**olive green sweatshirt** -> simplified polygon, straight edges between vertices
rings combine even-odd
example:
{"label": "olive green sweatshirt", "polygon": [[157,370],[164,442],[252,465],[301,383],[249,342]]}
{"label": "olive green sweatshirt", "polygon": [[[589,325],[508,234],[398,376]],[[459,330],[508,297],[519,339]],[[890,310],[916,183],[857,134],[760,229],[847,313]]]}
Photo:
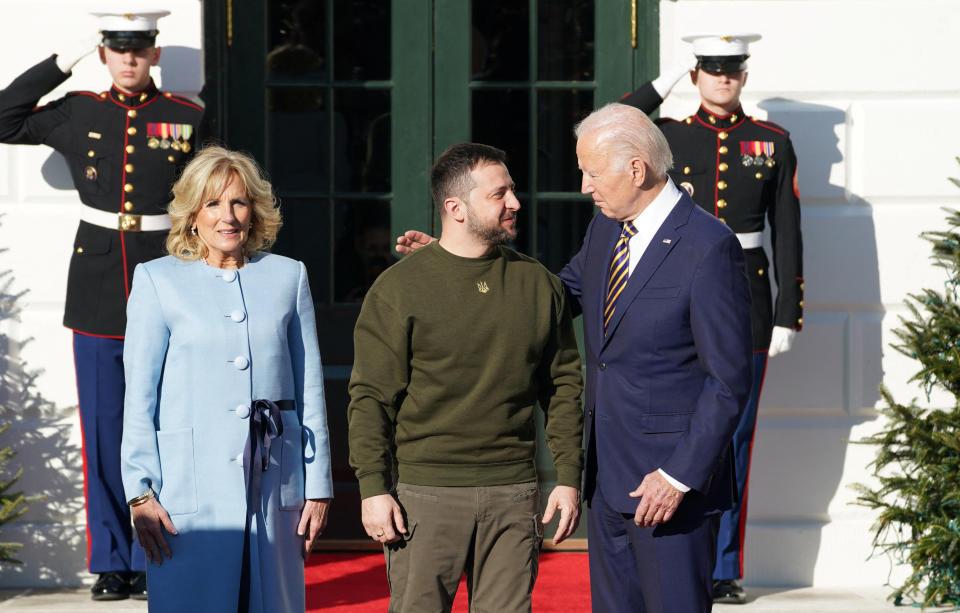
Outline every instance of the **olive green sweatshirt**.
{"label": "olive green sweatshirt", "polygon": [[538,401],[545,413],[546,438],[558,475],[558,484],[579,488],[583,461],[580,359],[561,281],[537,261],[500,246],[489,257],[465,258],[448,253],[437,241],[405,257],[381,274],[366,295],[354,332],[355,358],[349,389],[351,399],[348,410],[350,461],[359,481],[362,499],[392,490],[392,470],[395,460],[400,483],[439,486],[484,486],[520,483],[536,479],[534,406]]}

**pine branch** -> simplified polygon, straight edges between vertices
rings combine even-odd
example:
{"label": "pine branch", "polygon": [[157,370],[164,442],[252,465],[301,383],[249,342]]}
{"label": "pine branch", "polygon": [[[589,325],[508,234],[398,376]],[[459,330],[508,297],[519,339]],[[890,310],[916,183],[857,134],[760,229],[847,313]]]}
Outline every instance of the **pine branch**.
{"label": "pine branch", "polygon": [[[883,385],[880,390],[886,429],[855,442],[876,446],[876,455],[870,466],[877,485],[853,484],[857,496],[854,503],[875,510],[876,520],[872,527],[874,550],[910,567],[912,571],[902,585],[894,586],[889,598],[899,605],[907,598],[917,600],[923,606],[960,602],[960,294],[960,211],[948,211],[947,229],[922,233],[922,237],[931,244],[931,264],[944,270],[948,276],[942,289],[925,289],[906,298],[907,314],[900,317],[892,348],[918,362],[920,368],[908,381],[919,383],[929,399],[934,388],[944,389],[954,397],[954,406],[943,410],[923,410],[914,401],[907,405],[897,402]],[[960,188],[960,180],[951,178],[952,182]]]}

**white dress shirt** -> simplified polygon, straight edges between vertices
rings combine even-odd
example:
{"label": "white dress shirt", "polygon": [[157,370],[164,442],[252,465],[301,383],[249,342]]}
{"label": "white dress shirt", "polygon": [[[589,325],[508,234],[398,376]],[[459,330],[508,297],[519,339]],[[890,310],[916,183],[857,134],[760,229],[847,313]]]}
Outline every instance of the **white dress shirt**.
{"label": "white dress shirt", "polygon": [[679,200],[681,193],[672,180],[668,179],[662,190],[650,204],[641,212],[639,216],[632,220],[637,232],[629,239],[629,273],[632,274],[639,260],[662,225]]}

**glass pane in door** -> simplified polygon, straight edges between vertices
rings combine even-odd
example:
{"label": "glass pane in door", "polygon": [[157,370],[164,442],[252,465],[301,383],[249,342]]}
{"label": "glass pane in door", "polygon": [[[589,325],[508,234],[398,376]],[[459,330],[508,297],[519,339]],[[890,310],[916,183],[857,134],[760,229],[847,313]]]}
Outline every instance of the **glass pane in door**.
{"label": "glass pane in door", "polygon": [[529,167],[530,133],[529,114],[529,90],[525,88],[508,88],[506,89],[482,89],[474,90],[472,96],[472,139],[477,142],[497,147],[505,151],[507,155],[507,165],[519,192],[531,191]]}
{"label": "glass pane in door", "polygon": [[482,0],[473,2],[471,36],[471,65],[474,81],[527,81],[529,77],[529,6],[527,0]]}
{"label": "glass pane in door", "polygon": [[549,192],[578,192],[580,188],[580,177],[576,155],[576,142],[573,130],[575,125],[591,112],[593,104],[593,92],[589,90],[552,89],[539,91],[537,101],[537,133],[538,137],[537,156],[537,190]]}
{"label": "glass pane in door", "polygon": [[591,81],[594,77],[594,2],[590,0],[538,0],[537,58],[538,62],[538,76],[539,80],[558,81]]}
{"label": "glass pane in door", "polygon": [[[335,307],[338,321],[349,321],[355,318],[359,300],[382,265],[368,265],[364,250],[390,220],[391,158],[390,122],[391,112],[391,3],[374,0],[267,0],[266,165],[279,197],[286,223],[274,251],[306,262],[319,317],[322,321]],[[337,351],[323,356],[326,364],[352,361],[352,352]],[[352,329],[352,322],[337,328]],[[336,343],[349,345],[349,338]]]}

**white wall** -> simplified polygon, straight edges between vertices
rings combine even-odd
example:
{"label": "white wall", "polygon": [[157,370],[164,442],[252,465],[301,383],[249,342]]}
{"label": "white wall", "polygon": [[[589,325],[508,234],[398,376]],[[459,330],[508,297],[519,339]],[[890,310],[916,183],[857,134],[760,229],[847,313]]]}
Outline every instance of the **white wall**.
{"label": "white wall", "polygon": [[[0,447],[12,444],[20,452],[12,463],[27,468],[18,486],[29,493],[44,493],[48,498],[31,504],[28,513],[14,527],[3,527],[0,540],[25,543],[19,556],[25,563],[22,567],[2,566],[0,587],[35,585],[76,585],[91,579],[87,574],[79,426],[70,332],[61,326],[67,271],[80,206],[63,159],[46,147],[0,145],[0,344],[0,423],[12,421],[14,426],[0,438]],[[0,1],[0,88],[5,86],[28,67],[97,33],[96,21],[87,11],[115,9],[116,3],[69,0]],[[160,21],[158,43],[165,48],[153,75],[159,87],[193,97],[200,90],[203,78],[201,0],[170,0],[153,4],[139,0],[129,0],[120,6],[126,11],[162,6],[174,13]],[[55,99],[72,90],[102,91],[110,87],[110,77],[94,53],[77,64],[72,77],[42,101]]]}
{"label": "white wall", "polygon": [[[882,586],[892,567],[884,556],[871,559],[871,512],[849,503],[856,498],[849,484],[868,481],[875,449],[849,443],[881,428],[877,388],[882,380],[900,401],[926,397],[918,387],[905,383],[918,366],[890,348],[907,293],[942,286],[942,275],[928,264],[929,246],[917,234],[944,226],[943,206],[960,207],[960,191],[946,180],[960,174],[960,125],[952,119],[960,109],[960,72],[949,68],[960,26],[960,4],[950,0],[683,0],[661,3],[661,65],[667,69],[691,51],[679,38],[691,32],[761,32],[765,38],[753,45],[743,102],[746,113],[778,122],[790,131],[798,156],[804,235],[805,325],[790,353],[770,360],[760,408],[751,476],[745,562],[747,583],[755,585]],[[681,118],[692,114],[698,105],[697,91],[685,79],[662,106],[661,115]],[[931,406],[946,406],[949,399],[934,395]]]}

